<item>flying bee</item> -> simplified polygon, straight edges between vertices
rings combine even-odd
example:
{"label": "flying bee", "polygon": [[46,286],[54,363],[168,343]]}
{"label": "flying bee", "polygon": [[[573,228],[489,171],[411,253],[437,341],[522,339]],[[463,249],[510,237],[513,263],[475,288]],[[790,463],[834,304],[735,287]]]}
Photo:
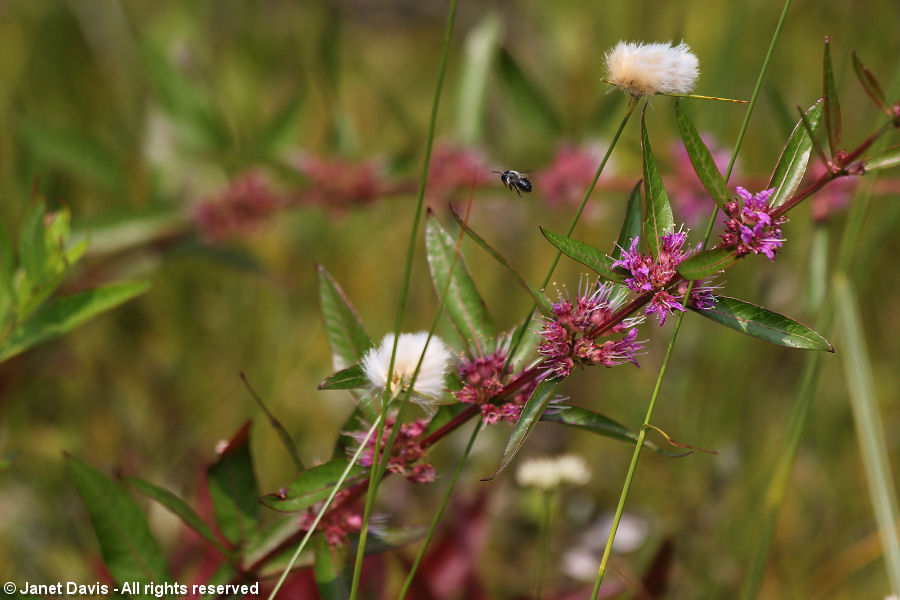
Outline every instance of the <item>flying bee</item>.
{"label": "flying bee", "polygon": [[521,196],[521,192],[528,193],[532,192],[532,184],[526,176],[519,172],[512,170],[506,170],[502,171],[494,171],[492,172],[500,174],[500,179],[504,185]]}

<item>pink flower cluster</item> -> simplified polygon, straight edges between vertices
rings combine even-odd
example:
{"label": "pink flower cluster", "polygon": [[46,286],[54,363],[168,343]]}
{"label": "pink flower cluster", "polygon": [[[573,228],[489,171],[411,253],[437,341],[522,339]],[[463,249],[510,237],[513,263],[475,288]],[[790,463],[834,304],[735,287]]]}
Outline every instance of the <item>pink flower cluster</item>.
{"label": "pink flower cluster", "polygon": [[384,186],[372,162],[353,162],[341,159],[329,160],[313,156],[304,156],[299,163],[299,169],[309,180],[311,186],[303,203],[318,204],[335,211],[341,211],[351,206],[372,203],[383,191]]}
{"label": "pink flower cluster", "polygon": [[569,205],[576,205],[581,202],[587,189],[594,177],[600,160],[596,153],[585,147],[580,147],[569,145],[562,145],[558,150],[551,164],[536,175],[535,182],[536,186],[541,192],[550,206]]}
{"label": "pink flower cluster", "polygon": [[[411,482],[418,483],[432,483],[436,477],[435,469],[431,464],[418,462],[426,452],[419,440],[427,426],[427,420],[417,420],[400,426],[387,467],[388,471],[402,475]],[[372,467],[375,454],[376,436],[372,435],[368,441],[365,448],[357,463],[365,467]],[[389,416],[386,421],[379,460],[394,428],[396,420],[396,416]],[[357,431],[349,434],[360,442],[366,438],[367,432]]]}
{"label": "pink flower cluster", "polygon": [[[318,532],[324,532],[329,546],[336,547],[345,544],[347,535],[360,532],[362,525],[362,514],[357,510],[343,504],[343,500],[348,496],[349,490],[342,490],[336,494],[332,505],[339,507],[334,510],[326,511],[316,528]],[[307,531],[312,527],[320,508],[316,506],[305,511],[299,519],[299,529]]]}
{"label": "pink flower cluster", "polygon": [[537,382],[531,381],[518,390],[509,401],[500,403],[494,401],[504,389],[509,379],[509,372],[506,368],[507,356],[505,351],[501,349],[486,356],[463,360],[457,369],[464,386],[453,394],[461,402],[480,406],[483,423],[493,424],[503,421],[516,424],[524,406],[534,390]]}
{"label": "pink flower cluster", "polygon": [[236,234],[245,233],[255,228],[280,207],[284,203],[258,173],[248,173],[236,179],[220,194],[216,197],[205,200],[194,206],[193,219],[202,235],[211,242],[217,242]]}
{"label": "pink flower cluster", "polygon": [[[629,250],[622,249],[622,258],[612,265],[629,271],[631,276],[625,279],[625,283],[632,291],[640,293],[652,292],[653,294],[644,314],[655,313],[661,326],[667,317],[676,310],[683,311],[682,301],[688,285],[686,281],[670,290],[669,285],[680,279],[676,269],[679,264],[697,251],[700,247],[684,250],[687,234],[681,231],[660,235],[661,246],[657,257],[641,254],[638,249],[639,237],[633,239]],[[696,308],[711,308],[714,302],[711,285],[705,280],[696,284],[691,295],[691,301]]]}
{"label": "pink flower cluster", "polygon": [[626,319],[612,327],[607,336],[625,333],[621,338],[598,341],[590,334],[594,329],[608,320],[614,313],[617,307],[610,301],[611,285],[599,284],[592,292],[579,295],[574,303],[560,295],[559,301],[552,305],[554,318],[547,320],[541,332],[543,339],[537,350],[544,358],[540,366],[549,370],[554,376],[567,377],[576,366],[602,365],[608,367],[628,362],[638,365],[636,356],[642,348],[642,342],[638,341],[636,325],[642,321],[642,317]]}
{"label": "pink flower cluster", "polygon": [[773,217],[772,212],[776,209],[768,204],[774,188],[760,192],[754,196],[747,190],[738,186],[736,190],[743,203],[732,200],[725,205],[725,211],[729,218],[726,224],[726,233],[722,234],[723,246],[734,247],[736,256],[741,257],[751,253],[764,255],[773,262],[776,254],[782,246],[783,240],[780,227],[786,220],[784,216]]}

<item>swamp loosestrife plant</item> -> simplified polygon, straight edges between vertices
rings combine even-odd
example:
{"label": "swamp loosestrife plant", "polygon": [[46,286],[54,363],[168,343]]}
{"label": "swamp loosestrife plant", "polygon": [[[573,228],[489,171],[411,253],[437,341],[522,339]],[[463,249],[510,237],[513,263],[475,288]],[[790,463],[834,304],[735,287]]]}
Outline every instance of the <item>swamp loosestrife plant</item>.
{"label": "swamp loosestrife plant", "polygon": [[[400,595],[408,593],[473,442],[482,429],[509,438],[495,477],[511,464],[539,422],[575,428],[635,446],[635,453],[603,560],[607,557],[640,448],[673,455],[645,439],[647,426],[633,432],[597,410],[581,406],[557,392],[561,382],[592,366],[637,365],[653,322],[662,327],[672,314],[677,326],[687,310],[739,332],[782,346],[822,351],[834,350],[823,335],[788,317],[744,300],[723,295],[724,271],[754,254],[772,261],[789,248],[786,212],[834,181],[899,164],[897,149],[867,157],[874,139],[898,127],[900,110],[882,100],[889,122],[853,150],[833,150],[823,173],[805,187],[799,188],[823,126],[835,128],[834,100],[827,95],[803,113],[774,166],[772,178],[755,193],[730,185],[682,107],[676,104],[675,119],[698,182],[706,190],[711,218],[706,240],[694,244],[677,224],[650,142],[645,110],[640,119],[640,138],[631,141],[642,153],[642,178],[626,197],[623,225],[617,240],[580,240],[570,237],[587,200],[637,103],[659,95],[691,93],[699,72],[698,61],[686,45],[622,43],[606,54],[609,81],[628,93],[626,112],[566,235],[541,230],[555,250],[593,270],[573,297],[561,292],[552,300],[541,286],[532,285],[463,217],[456,237],[430,212],[424,228],[427,261],[439,305],[458,335],[445,341],[429,333],[399,333],[418,222],[430,165],[425,160],[396,330],[375,344],[349,298],[324,267],[318,267],[320,301],[335,372],[321,383],[320,390],[346,390],[356,399],[355,409],[342,426],[329,460],[305,469],[277,492],[263,495],[258,488],[249,446],[249,423],[223,445],[206,478],[220,536],[182,500],[146,481],[128,481],[137,489],[170,509],[217,551],[222,565],[214,580],[237,583],[262,579],[271,597],[314,565],[315,581],[324,596],[344,597],[352,547],[357,545],[351,598],[365,585],[361,557],[421,540],[422,531],[392,529],[386,521],[373,526],[373,508],[382,476],[400,475],[413,484],[433,484],[441,475],[427,459],[429,448],[473,419],[477,423]],[[533,302],[539,318],[528,315],[513,333],[497,327],[486,304],[460,252],[466,236],[506,269]],[[147,530],[145,519],[122,487],[74,458],[69,465],[96,525],[116,517],[97,500],[99,493],[132,517],[132,528]],[[583,484],[590,476],[582,460],[558,459],[551,465],[525,462],[518,471],[519,482],[551,493],[565,483]],[[235,200],[235,214],[263,214],[276,203],[251,179],[243,191],[248,208]],[[534,585],[541,595],[551,523],[547,509]],[[108,563],[136,558],[119,556],[112,527],[96,527]],[[150,532],[135,539],[139,556],[160,555]],[[715,247],[706,248],[718,209],[727,215]],[[360,174],[361,189],[348,194],[369,197],[382,187]],[[262,508],[290,515],[269,526],[260,518]],[[173,579],[162,560],[151,575],[156,582]],[[289,434],[270,418],[299,466]],[[425,417],[407,415],[409,399],[425,408]],[[429,136],[429,153],[440,90],[439,83]],[[472,187],[487,179],[487,168],[470,180]],[[131,571],[112,571],[116,582]],[[235,227],[225,218],[223,232]]]}

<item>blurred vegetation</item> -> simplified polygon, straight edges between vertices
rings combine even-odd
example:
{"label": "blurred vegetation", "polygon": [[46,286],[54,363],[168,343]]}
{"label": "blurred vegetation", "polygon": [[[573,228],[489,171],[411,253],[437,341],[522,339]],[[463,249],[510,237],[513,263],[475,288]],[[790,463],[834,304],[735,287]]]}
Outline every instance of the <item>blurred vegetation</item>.
{"label": "blurred vegetation", "polygon": [[[276,490],[291,478],[293,466],[237,376],[243,371],[297,441],[306,464],[324,459],[353,402],[343,394],[315,390],[332,368],[316,305],[314,261],[327,266],[360,311],[374,339],[392,325],[414,197],[403,193],[338,212],[319,206],[286,211],[240,238],[213,245],[183,226],[197,203],[221,193],[236,176],[256,169],[285,191],[305,188],[298,155],[375,160],[383,176],[414,177],[419,169],[446,7],[438,2],[152,2],[7,0],[0,9],[0,218],[12,236],[38,197],[71,211],[74,228],[91,235],[92,245],[74,276],[84,282],[143,277],[153,282],[147,294],[67,336],[0,365],[0,457],[19,454],[0,474],[0,579],[24,582],[94,581],[96,542],[61,455],[65,450],[109,473],[139,475],[190,497],[217,441],[230,436],[248,416],[257,418],[252,437],[261,489]],[[780,9],[776,3],[715,1],[594,3],[570,2],[461,3],[438,128],[439,137],[482,148],[491,168],[537,169],[549,162],[560,142],[587,143],[609,136],[625,100],[602,83],[604,52],[619,40],[686,40],[701,60],[700,94],[748,98]],[[769,475],[779,455],[803,353],[755,341],[688,315],[653,421],[677,440],[720,451],[676,460],[644,455],[627,508],[651,522],[651,539],[635,554],[616,557],[615,570],[641,572],[662,538],[675,540],[669,598],[728,597],[736,590],[758,535],[757,524]],[[875,533],[843,378],[835,356],[828,356],[775,537],[761,598],[878,598],[888,584],[878,555],[859,550]],[[820,95],[822,38],[830,35],[848,146],[869,132],[879,116],[852,75],[851,49],[888,85],[900,57],[900,4],[892,0],[795,2],[739,159],[742,176],[767,178],[799,106],[808,106]],[[896,473],[900,446],[896,365],[900,363],[900,281],[897,194],[879,194],[872,203],[853,269]],[[508,430],[500,425],[481,437],[462,476],[461,497],[487,492],[492,516],[481,572],[497,598],[527,592],[521,573],[534,559],[527,549],[536,532],[511,477],[480,483],[496,466]],[[564,231],[572,212],[542,203],[540,189],[521,199],[498,185],[475,193],[472,222],[534,282],[540,279],[553,256],[536,225]],[[568,449],[588,457],[595,480],[562,509],[554,544],[566,549],[580,530],[615,506],[631,450],[628,446],[544,424],[530,440],[527,453]],[[775,265],[751,260],[728,272],[728,292],[810,322],[803,291],[812,223],[808,205],[791,213],[784,252]],[[635,428],[641,421],[669,328],[653,331],[641,369],[586,370],[563,389],[575,400]],[[499,323],[512,328],[531,306],[503,272],[472,247],[468,263]],[[391,480],[380,509],[395,525],[426,523],[443,487],[410,488]],[[575,236],[601,244],[615,239],[626,193],[599,193]],[[744,112],[738,105],[693,103],[689,108],[696,126],[730,148]],[[436,306],[420,247],[404,329],[425,329]],[[496,42],[483,93],[467,91],[466,44],[471,31]],[[647,113],[655,148],[676,135],[670,99],[656,98]],[[615,152],[616,172],[636,181],[640,164],[636,119]],[[158,507],[150,507],[151,524],[168,549],[176,543],[177,522]],[[448,472],[466,439],[460,433],[434,451],[439,472]],[[576,288],[579,267],[563,260],[554,280]],[[844,223],[839,213],[826,225],[835,240]],[[557,571],[553,585],[575,585]],[[445,202],[432,205],[447,225]]]}

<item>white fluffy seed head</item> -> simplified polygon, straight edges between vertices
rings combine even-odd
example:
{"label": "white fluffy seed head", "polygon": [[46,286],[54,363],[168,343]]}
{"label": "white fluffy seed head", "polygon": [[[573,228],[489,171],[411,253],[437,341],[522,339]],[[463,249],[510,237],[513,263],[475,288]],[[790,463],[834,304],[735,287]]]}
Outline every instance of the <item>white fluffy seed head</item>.
{"label": "white fluffy seed head", "polygon": [[667,94],[672,93],[683,94],[690,93],[699,74],[697,57],[691,52],[687,44],[683,42],[676,46],[665,43],[655,43],[649,44],[621,41],[605,56],[608,72],[608,80],[633,96],[646,96],[658,93]]}
{"label": "white fluffy seed head", "polygon": [[579,485],[585,485],[590,479],[590,472],[585,461],[580,456],[568,454],[556,457],[543,457],[530,459],[523,462],[516,473],[516,480],[522,487],[531,487],[543,490],[551,490],[564,484]]}
{"label": "white fluffy seed head", "polygon": [[429,335],[424,332],[401,334],[398,339],[392,380],[388,386],[388,372],[394,340],[394,334],[387,334],[379,345],[369,350],[363,358],[362,365],[364,373],[375,388],[382,390],[389,386],[391,395],[395,395],[407,388],[421,356],[424,350],[424,358],[413,388],[416,394],[432,399],[440,396],[445,387],[444,381],[452,356],[451,352],[439,337],[433,336],[428,343],[427,352],[424,348]]}

